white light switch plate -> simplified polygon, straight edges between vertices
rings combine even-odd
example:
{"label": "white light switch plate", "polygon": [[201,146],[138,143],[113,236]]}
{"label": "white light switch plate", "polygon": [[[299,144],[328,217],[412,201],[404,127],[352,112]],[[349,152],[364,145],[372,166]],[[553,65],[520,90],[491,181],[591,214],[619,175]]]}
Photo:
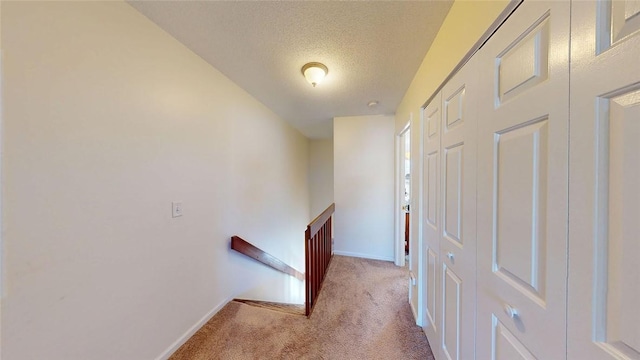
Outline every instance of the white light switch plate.
{"label": "white light switch plate", "polygon": [[182,202],[172,202],[172,216],[173,218],[182,216],[183,215],[183,211]]}

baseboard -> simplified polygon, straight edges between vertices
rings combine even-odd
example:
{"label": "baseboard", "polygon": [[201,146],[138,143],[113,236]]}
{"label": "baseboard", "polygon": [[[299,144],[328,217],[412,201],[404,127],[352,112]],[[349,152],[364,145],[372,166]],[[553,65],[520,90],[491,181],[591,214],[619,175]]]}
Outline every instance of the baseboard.
{"label": "baseboard", "polygon": [[366,254],[350,252],[334,250],[333,253],[335,255],[346,256],[351,257],[364,258],[368,259],[377,260],[388,261],[393,262],[394,260],[393,256],[391,257],[384,257],[368,254]]}
{"label": "baseboard", "polygon": [[218,312],[228,303],[234,298],[230,297],[219,304],[206,314],[197,322],[190,328],[171,345],[161,355],[156,358],[156,360],[166,360],[177,350],[190,338],[205,324]]}
{"label": "baseboard", "polygon": [[418,318],[415,307],[414,306],[412,303],[411,299],[409,299],[409,304],[415,321],[416,325],[420,325],[418,319]]}

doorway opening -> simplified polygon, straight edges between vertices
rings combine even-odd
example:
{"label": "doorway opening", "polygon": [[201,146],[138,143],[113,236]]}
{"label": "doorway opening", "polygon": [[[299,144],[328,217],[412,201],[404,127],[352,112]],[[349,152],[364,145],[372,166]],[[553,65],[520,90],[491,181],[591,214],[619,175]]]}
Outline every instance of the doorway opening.
{"label": "doorway opening", "polygon": [[410,258],[410,218],[411,186],[411,135],[409,123],[408,123],[398,136],[397,140],[397,180],[396,225],[396,265],[401,266],[406,266]]}
{"label": "doorway opening", "polygon": [[411,174],[410,129],[408,129],[403,135],[404,150],[403,169],[403,186],[404,188],[403,205],[401,209],[404,213],[404,243],[405,259],[408,258],[409,252],[410,221],[410,207],[411,185]]}

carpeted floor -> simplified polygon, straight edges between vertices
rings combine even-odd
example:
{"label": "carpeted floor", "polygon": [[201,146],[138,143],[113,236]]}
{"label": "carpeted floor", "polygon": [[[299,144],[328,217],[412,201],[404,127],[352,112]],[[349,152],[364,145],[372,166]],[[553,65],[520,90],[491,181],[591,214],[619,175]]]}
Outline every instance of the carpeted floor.
{"label": "carpeted floor", "polygon": [[256,359],[433,359],[429,345],[421,329],[415,324],[408,302],[408,270],[387,262],[339,256],[334,256],[314,311],[310,318],[265,309],[231,301],[206,324],[172,356],[169,360]]}

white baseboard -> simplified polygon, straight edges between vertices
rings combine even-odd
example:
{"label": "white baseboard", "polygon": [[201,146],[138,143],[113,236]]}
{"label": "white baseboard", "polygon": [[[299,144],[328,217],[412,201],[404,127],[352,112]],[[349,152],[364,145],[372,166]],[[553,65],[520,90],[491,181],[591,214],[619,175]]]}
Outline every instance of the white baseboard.
{"label": "white baseboard", "polygon": [[190,338],[205,324],[218,312],[228,303],[234,298],[228,298],[221,303],[216,306],[210,311],[206,314],[190,328],[171,345],[161,355],[156,358],[156,360],[166,360]]}
{"label": "white baseboard", "polygon": [[421,326],[420,322],[419,324],[417,313],[415,308],[413,304],[412,303],[411,299],[409,299],[409,303],[412,313],[413,314],[416,325],[417,325]]}
{"label": "white baseboard", "polygon": [[346,256],[351,257],[364,258],[368,259],[377,260],[388,261],[393,262],[394,260],[393,256],[389,257],[384,257],[368,254],[366,254],[350,252],[334,250],[333,253],[335,255]]}

